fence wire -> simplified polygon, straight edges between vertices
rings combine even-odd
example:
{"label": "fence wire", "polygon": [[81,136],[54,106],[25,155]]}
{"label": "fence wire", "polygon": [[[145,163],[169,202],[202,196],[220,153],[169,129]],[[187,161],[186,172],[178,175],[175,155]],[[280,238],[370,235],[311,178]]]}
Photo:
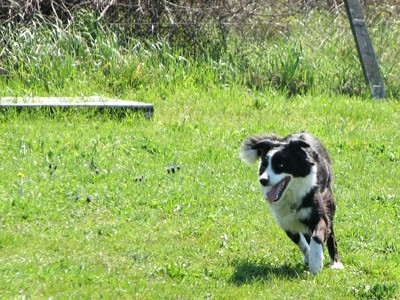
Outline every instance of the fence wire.
{"label": "fence wire", "polygon": [[[123,24],[137,28],[150,26],[152,29],[167,26],[174,26],[201,25],[213,23],[218,24],[252,24],[260,18],[264,20],[274,20],[279,22],[280,18],[306,13],[312,10],[323,10],[334,13],[343,7],[343,0],[327,0],[323,1],[311,0],[283,0],[279,1],[271,0],[179,0],[172,1],[160,0],[95,0],[91,1],[69,0],[1,0],[0,5],[0,20],[14,22],[27,21],[33,18],[35,14],[40,14],[50,19],[57,19],[65,22],[72,19],[75,12],[84,9],[97,13],[99,19],[103,19],[108,22]],[[372,19],[382,13],[387,13],[398,17],[400,13],[400,0],[361,0],[365,13]]]}
{"label": "fence wire", "polygon": [[[49,21],[65,23],[73,22],[77,12],[88,11],[96,15],[97,21],[122,31],[128,35],[138,37],[147,37],[154,36],[172,39],[179,35],[181,38],[187,36],[188,41],[200,34],[207,34],[210,27],[216,28],[222,32],[233,30],[246,34],[257,26],[269,27],[271,31],[284,30],[294,17],[304,16],[316,10],[332,14],[342,13],[344,9],[343,0],[280,0],[174,0],[170,1],[162,0],[96,0],[90,1],[68,0],[0,0],[0,22],[12,24],[27,22],[39,15]],[[393,26],[399,20],[400,12],[400,0],[362,0],[363,9],[368,22],[373,24],[385,20],[387,26]],[[389,24],[390,20],[394,24]]]}

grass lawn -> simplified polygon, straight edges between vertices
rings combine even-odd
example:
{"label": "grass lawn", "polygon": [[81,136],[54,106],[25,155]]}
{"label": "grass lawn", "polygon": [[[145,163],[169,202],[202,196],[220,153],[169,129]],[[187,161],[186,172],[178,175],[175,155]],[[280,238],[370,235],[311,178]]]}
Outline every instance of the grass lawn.
{"label": "grass lawn", "polygon": [[[0,299],[373,299],[400,299],[400,184],[400,102],[398,37],[400,28],[395,16],[377,8],[378,15],[369,24],[389,100],[383,101],[370,100],[344,10],[331,11],[309,10],[282,20],[283,27],[268,35],[269,22],[255,23],[240,34],[233,30],[226,36],[200,36],[201,53],[193,51],[191,43],[181,45],[178,34],[175,45],[162,39],[136,40],[136,36],[103,23],[94,13],[82,11],[66,24],[38,16],[29,22],[1,23],[0,66],[9,73],[0,75],[0,96],[104,96],[154,103],[154,118],[149,120],[138,114],[129,114],[124,117],[98,113],[93,110],[0,112]],[[330,270],[326,256],[324,270],[314,277],[301,263],[302,254],[275,222],[259,191],[256,166],[249,167],[239,159],[240,144],[248,135],[260,133],[287,134],[304,130],[319,137],[331,154],[335,179],[334,194],[338,205],[334,229],[345,270]]]}
{"label": "grass lawn", "polygon": [[[207,89],[178,89],[162,96],[150,92],[146,93],[146,101],[155,104],[155,115],[151,121],[134,114],[121,119],[89,112],[24,113],[4,112],[0,115],[0,151],[1,157],[0,204],[0,298],[35,299],[97,298],[173,299],[400,299],[400,261],[399,251],[400,209],[399,167],[400,159],[400,103],[395,101],[380,102],[347,97],[309,96],[287,98],[267,93],[238,88],[211,87]],[[315,134],[324,142],[334,161],[335,193],[338,207],[335,225],[340,254],[346,267],[342,270],[329,270],[327,252],[325,269],[316,277],[301,265],[301,254],[275,223],[267,205],[259,193],[255,167],[250,167],[241,162],[238,154],[241,141],[248,135],[263,132],[283,135],[302,130]]]}

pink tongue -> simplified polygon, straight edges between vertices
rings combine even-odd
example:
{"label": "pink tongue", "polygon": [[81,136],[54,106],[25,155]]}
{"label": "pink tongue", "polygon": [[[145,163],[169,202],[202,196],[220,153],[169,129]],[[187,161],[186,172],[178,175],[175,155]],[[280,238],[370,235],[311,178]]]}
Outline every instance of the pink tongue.
{"label": "pink tongue", "polygon": [[275,185],[272,188],[268,193],[267,191],[267,196],[270,202],[271,203],[277,201],[278,199],[281,187],[284,183],[284,180],[282,180]]}

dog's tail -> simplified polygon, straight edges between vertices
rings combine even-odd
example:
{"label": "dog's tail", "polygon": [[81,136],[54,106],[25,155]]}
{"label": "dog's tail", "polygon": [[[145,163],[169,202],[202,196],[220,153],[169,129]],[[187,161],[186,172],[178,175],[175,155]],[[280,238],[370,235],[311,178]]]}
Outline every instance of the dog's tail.
{"label": "dog's tail", "polygon": [[240,155],[241,159],[245,162],[250,165],[256,163],[260,156],[267,153],[271,149],[277,146],[281,143],[282,139],[281,137],[276,135],[271,135],[262,134],[250,136],[244,140],[241,146]]}

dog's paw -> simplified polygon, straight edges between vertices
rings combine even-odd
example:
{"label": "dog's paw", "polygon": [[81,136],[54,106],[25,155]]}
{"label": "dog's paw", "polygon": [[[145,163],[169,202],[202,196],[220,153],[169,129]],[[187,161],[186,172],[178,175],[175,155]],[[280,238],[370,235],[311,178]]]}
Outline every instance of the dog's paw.
{"label": "dog's paw", "polygon": [[323,245],[313,239],[312,239],[310,243],[309,267],[310,273],[311,271],[314,275],[315,274],[319,273],[322,269],[323,265],[323,257],[324,259],[323,252]]}
{"label": "dog's paw", "polygon": [[310,261],[309,266],[309,268],[310,272],[314,274],[315,275],[319,273],[322,269],[323,266],[322,261],[323,260],[319,261],[315,260],[316,261]]}
{"label": "dog's paw", "polygon": [[330,268],[332,269],[336,269],[338,270],[343,269],[345,268],[343,264],[342,263],[338,261],[339,262],[334,262],[332,263],[331,261]]}

